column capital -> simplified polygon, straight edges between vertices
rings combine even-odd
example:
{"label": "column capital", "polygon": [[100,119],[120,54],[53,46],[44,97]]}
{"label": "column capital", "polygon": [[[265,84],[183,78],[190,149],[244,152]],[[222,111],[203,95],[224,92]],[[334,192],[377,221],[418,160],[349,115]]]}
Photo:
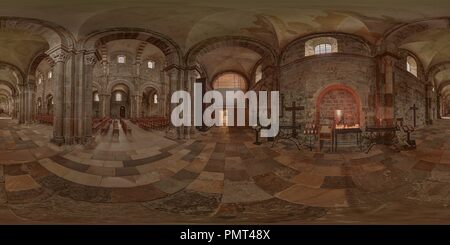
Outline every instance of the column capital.
{"label": "column capital", "polygon": [[61,48],[56,50],[48,54],[53,60],[55,63],[62,62],[66,62],[70,56],[70,53],[67,51]]}
{"label": "column capital", "polygon": [[89,65],[95,65],[98,59],[95,53],[85,53],[84,56],[84,64]]}

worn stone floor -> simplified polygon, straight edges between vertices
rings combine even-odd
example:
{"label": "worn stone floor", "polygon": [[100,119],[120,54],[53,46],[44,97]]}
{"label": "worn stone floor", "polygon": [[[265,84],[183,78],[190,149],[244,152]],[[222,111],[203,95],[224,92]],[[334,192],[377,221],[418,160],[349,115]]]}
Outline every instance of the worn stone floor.
{"label": "worn stone floor", "polygon": [[41,124],[21,125],[10,119],[1,119],[0,124],[0,223],[215,223],[360,224],[400,223],[405,224],[429,223],[450,224],[450,120],[439,120],[433,125],[415,132],[414,136],[418,145],[416,150],[397,153],[385,146],[376,146],[367,154],[357,151],[329,154],[297,149],[288,143],[253,145],[254,137],[252,130],[240,129],[216,128],[191,140],[175,141],[165,138],[163,132],[147,132],[131,124],[133,135],[124,135],[122,130],[118,139],[113,139],[110,132],[104,136],[97,136],[91,147],[73,146],[57,147],[49,142],[52,130],[50,126]]}

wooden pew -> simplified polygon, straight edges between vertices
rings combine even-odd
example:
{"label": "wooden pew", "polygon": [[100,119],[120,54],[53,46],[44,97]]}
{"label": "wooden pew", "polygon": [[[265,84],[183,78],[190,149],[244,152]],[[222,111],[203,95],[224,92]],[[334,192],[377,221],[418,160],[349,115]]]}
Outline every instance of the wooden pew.
{"label": "wooden pew", "polygon": [[99,132],[97,131],[101,129],[102,129],[104,125],[108,122],[109,118],[105,117],[103,118],[94,118],[92,124],[92,129],[93,133]]}
{"label": "wooden pew", "polygon": [[103,135],[107,133],[108,132],[111,125],[112,121],[111,119],[108,119],[106,123],[105,123],[101,129],[101,134]]}
{"label": "wooden pew", "polygon": [[131,128],[129,128],[125,121],[121,119],[120,118],[120,123],[125,134],[131,134],[132,131]]}
{"label": "wooden pew", "polygon": [[113,137],[117,136],[118,138],[119,136],[119,127],[118,122],[119,121],[115,120],[113,122]]}
{"label": "wooden pew", "polygon": [[39,122],[40,123],[50,124],[53,125],[53,115],[44,114],[40,114],[35,116],[35,120]]}
{"label": "wooden pew", "polygon": [[167,118],[163,117],[151,117],[149,118],[136,118],[129,120],[133,123],[136,124],[140,127],[146,130],[161,130],[168,126],[169,125],[169,121]]}

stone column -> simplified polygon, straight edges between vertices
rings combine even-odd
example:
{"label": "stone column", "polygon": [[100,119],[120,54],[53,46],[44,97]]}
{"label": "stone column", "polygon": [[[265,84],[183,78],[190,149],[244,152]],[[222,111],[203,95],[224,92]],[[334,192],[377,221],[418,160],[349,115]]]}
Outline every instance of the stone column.
{"label": "stone column", "polygon": [[188,75],[188,79],[186,85],[185,83],[186,90],[190,93],[192,106],[191,104],[191,126],[187,128],[185,134],[185,138],[190,139],[196,138],[197,134],[197,131],[194,122],[194,100],[195,102],[194,93],[194,85],[197,79],[197,77],[196,70],[190,70],[192,71],[187,71]]}
{"label": "stone column", "polygon": [[25,103],[26,105],[25,98],[25,94],[26,86],[23,84],[19,84],[19,88],[18,103],[18,120],[20,124],[26,123],[25,122]]}
{"label": "stone column", "polygon": [[437,119],[442,119],[441,110],[441,95],[439,94],[438,93],[436,97],[437,101],[436,103],[437,107]]}
{"label": "stone column", "polygon": [[431,107],[432,89],[432,85],[433,84],[430,83],[426,84],[425,91],[426,95],[425,102],[426,109],[425,107],[425,116],[426,124],[430,124],[431,122],[431,117],[430,113],[431,111]]}
{"label": "stone column", "polygon": [[[378,87],[381,100],[379,104],[380,108],[378,108],[378,116],[377,114],[378,119],[384,119],[384,123],[388,125],[394,125],[394,67],[397,60],[396,58],[388,54],[381,56],[380,73],[379,79],[382,81],[378,81],[378,85],[383,85]],[[377,119],[377,124],[381,123]]]}
{"label": "stone column", "polygon": [[83,130],[81,135],[82,139],[81,143],[85,144],[89,144],[92,139],[92,106],[93,100],[92,96],[93,96],[92,90],[93,78],[93,73],[94,67],[97,61],[97,58],[94,53],[85,53],[83,59],[83,81],[80,87],[82,95],[83,100],[81,106],[83,112],[82,115],[82,120],[80,120],[80,126]]}
{"label": "stone column", "polygon": [[25,122],[28,123],[33,123],[35,108],[35,103],[36,103],[34,99],[36,86],[33,80],[29,80],[29,81],[26,87],[25,88],[25,97],[26,95],[25,102]]}
{"label": "stone column", "polygon": [[141,112],[141,105],[142,97],[139,95],[133,95],[133,100],[135,104],[134,114],[132,114],[132,117],[137,118],[141,117],[140,110]]}
{"label": "stone column", "polygon": [[[180,71],[178,68],[173,67],[167,71],[169,82],[169,86],[168,90],[169,92],[166,103],[167,104],[167,108],[169,108],[168,113],[168,117],[170,121],[170,119],[171,113],[174,108],[176,105],[171,103],[171,97],[174,92],[178,90],[180,90],[182,82],[180,80],[181,76]],[[179,128],[175,128],[175,126],[171,123],[170,122],[170,127],[168,131],[168,137],[179,139],[181,139],[181,129]]]}
{"label": "stone column", "polygon": [[99,113],[100,117],[106,117],[106,106],[105,102],[106,100],[106,95],[104,94],[99,94]]}
{"label": "stone column", "polygon": [[64,112],[66,108],[65,107],[65,100],[69,98],[65,98],[65,63],[68,56],[67,52],[61,49],[59,49],[51,53],[50,55],[53,59],[55,63],[53,67],[54,83],[54,91],[55,93],[53,99],[54,100],[53,111],[54,116],[53,123],[53,137],[52,141],[56,144],[61,145],[65,143],[64,134],[64,124],[66,121],[64,120],[65,116]]}
{"label": "stone column", "polygon": [[105,99],[104,103],[105,107],[104,107],[105,109],[105,115],[109,117],[111,117],[110,108],[111,101],[110,100],[111,95],[107,94],[103,95],[106,97],[104,97]]}
{"label": "stone column", "polygon": [[130,109],[129,116],[130,118],[134,118],[136,114],[137,109],[137,105],[136,96],[135,94],[131,94],[130,97]]}

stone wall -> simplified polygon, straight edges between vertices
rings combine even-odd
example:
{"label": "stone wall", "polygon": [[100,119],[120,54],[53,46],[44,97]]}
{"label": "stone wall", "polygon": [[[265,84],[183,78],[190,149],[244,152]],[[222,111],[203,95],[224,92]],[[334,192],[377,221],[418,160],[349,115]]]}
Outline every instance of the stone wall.
{"label": "stone wall", "polygon": [[424,126],[426,121],[425,114],[426,103],[425,84],[413,75],[408,72],[404,69],[396,68],[394,82],[394,118],[403,118],[405,124],[413,125],[414,117],[414,113],[410,108],[414,105],[419,108],[416,112],[416,126]]}
{"label": "stone wall", "polygon": [[[282,66],[280,77],[280,91],[284,99],[284,104],[289,106],[295,101],[297,105],[305,106],[305,110],[299,114],[302,123],[309,122],[316,119],[316,108],[317,100],[322,91],[328,87],[337,85],[346,87],[355,92],[361,102],[360,109],[360,124],[365,125],[366,116],[373,121],[374,114],[374,107],[375,88],[376,70],[376,63],[373,58],[356,55],[342,54],[333,54],[319,55],[303,58]],[[291,113],[284,111],[282,121],[287,122],[291,122]],[[295,49],[287,52],[295,52],[298,50]]]}
{"label": "stone wall", "polygon": [[319,122],[323,122],[329,119],[333,120],[335,116],[335,110],[342,110],[342,116],[340,124],[345,124],[352,125],[359,124],[359,110],[357,101],[353,94],[346,90],[337,88],[324,93],[322,97],[318,101],[320,113],[319,114]]}

